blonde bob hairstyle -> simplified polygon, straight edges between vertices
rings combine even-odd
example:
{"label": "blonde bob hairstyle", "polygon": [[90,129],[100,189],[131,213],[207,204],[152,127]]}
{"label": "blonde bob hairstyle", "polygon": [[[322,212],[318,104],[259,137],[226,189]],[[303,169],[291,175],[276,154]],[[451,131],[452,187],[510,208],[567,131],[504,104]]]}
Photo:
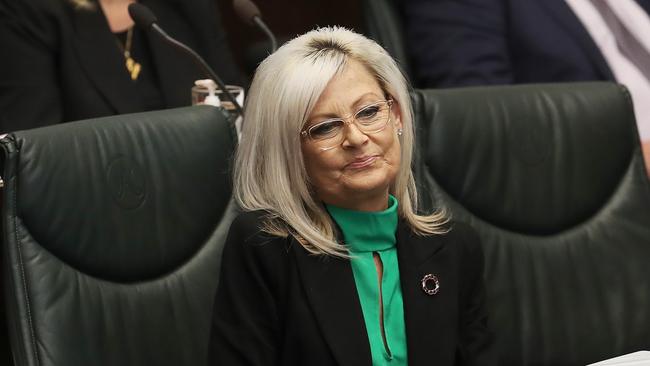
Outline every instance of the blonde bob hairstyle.
{"label": "blonde bob hairstyle", "polygon": [[359,61],[374,75],[385,94],[395,100],[400,109],[403,132],[401,139],[401,165],[389,192],[399,201],[398,215],[407,222],[415,233],[425,235],[445,233],[446,215],[442,212],[426,215],[417,215],[417,194],[411,167],[414,143],[413,113],[408,92],[407,82],[397,64],[381,46],[361,35],[342,27],[327,27],[313,30],[286,43],[259,65],[250,88],[240,144],[236,153],[234,172],[234,195],[240,206],[246,211],[263,210],[267,212],[262,227],[265,232],[284,237],[293,236],[311,253],[347,257],[348,253],[345,247],[336,241],[334,224],[322,203],[312,193],[302,154],[300,133],[317,101],[331,79],[343,70],[349,60]]}

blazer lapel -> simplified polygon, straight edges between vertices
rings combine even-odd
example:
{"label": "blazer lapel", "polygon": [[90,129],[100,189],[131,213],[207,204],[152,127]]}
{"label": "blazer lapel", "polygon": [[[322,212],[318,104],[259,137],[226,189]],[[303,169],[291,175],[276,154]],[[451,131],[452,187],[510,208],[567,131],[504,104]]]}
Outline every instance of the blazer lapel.
{"label": "blazer lapel", "polygon": [[538,2],[546,7],[557,21],[565,28],[569,36],[575,40],[589,57],[593,65],[602,75],[606,80],[614,80],[614,76],[605,59],[598,47],[587,30],[582,24],[580,20],[570,7],[565,0],[546,0]]}
{"label": "blazer lapel", "polygon": [[[443,235],[425,236],[420,236],[413,234],[405,222],[400,221],[397,234],[397,248],[406,327],[408,356],[408,362],[410,366],[429,365],[436,361],[446,364],[447,360],[453,360],[454,354],[449,352],[449,343],[456,344],[456,337],[457,320],[454,314],[457,310],[458,277],[454,269],[449,266],[450,261],[447,255],[449,251],[445,249],[445,239]],[[439,292],[434,295],[427,295],[422,288],[422,279],[427,274],[435,275],[440,285]]]}
{"label": "blazer lapel", "polygon": [[[160,36],[149,31],[147,35],[152,56],[152,61],[159,76],[159,84],[165,103],[169,107],[189,106],[191,102],[191,89],[194,85],[195,80],[208,78],[187,54],[162,40]],[[149,1],[143,0],[142,3],[151,9],[158,19],[158,23],[170,36],[179,40],[200,53],[193,36],[193,32],[189,25],[183,22],[183,14],[179,14],[182,10],[171,7],[177,3],[158,1]]]}
{"label": "blazer lapel", "polygon": [[305,292],[325,338],[339,364],[352,366],[365,365],[370,366],[372,361],[367,333],[350,263],[348,260],[329,257],[310,255],[297,243],[295,243],[297,249],[294,251]]}
{"label": "blazer lapel", "polygon": [[125,67],[125,60],[118,47],[117,39],[109,30],[108,24],[101,10],[91,11],[74,11],[72,19],[75,24],[76,41],[76,49],[83,71],[118,114],[136,112],[140,110],[141,102]]}

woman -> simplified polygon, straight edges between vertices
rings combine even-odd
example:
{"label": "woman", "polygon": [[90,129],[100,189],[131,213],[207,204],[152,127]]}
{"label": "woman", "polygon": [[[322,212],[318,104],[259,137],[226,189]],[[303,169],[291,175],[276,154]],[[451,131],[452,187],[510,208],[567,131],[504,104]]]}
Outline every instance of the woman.
{"label": "woman", "polygon": [[235,161],[235,196],[245,212],[235,219],[225,245],[220,282],[215,301],[210,365],[460,365],[491,364],[487,357],[490,338],[485,322],[482,278],[482,257],[477,238],[467,226],[447,221],[443,214],[417,215],[416,191],[410,167],[414,140],[411,108],[407,85],[395,62],[380,46],[362,36],[341,28],[324,28],[307,33],[287,43],[258,66],[250,91],[241,142]]}
{"label": "woman", "polygon": [[[0,61],[0,133],[75,120],[118,114],[191,105],[191,89],[196,79],[206,78],[187,56],[160,40],[158,36],[135,28],[127,10],[128,5],[136,0],[0,0],[0,49],[5,50]],[[220,22],[214,0],[141,0],[156,14],[160,26],[170,34],[197,50],[226,82],[239,82],[239,74],[232,59]]]}

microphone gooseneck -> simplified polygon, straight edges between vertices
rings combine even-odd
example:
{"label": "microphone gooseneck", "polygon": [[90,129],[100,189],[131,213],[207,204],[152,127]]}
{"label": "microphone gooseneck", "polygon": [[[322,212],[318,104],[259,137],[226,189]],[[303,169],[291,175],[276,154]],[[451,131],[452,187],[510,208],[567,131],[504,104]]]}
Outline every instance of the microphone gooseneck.
{"label": "microphone gooseneck", "polygon": [[203,72],[216,82],[219,88],[223,91],[223,95],[231,102],[238,114],[243,117],[244,113],[242,108],[231,93],[227,89],[225,84],[221,79],[200,55],[186,45],[167,34],[163,29],[158,26],[156,17],[150,9],[139,3],[133,3],[128,6],[128,13],[138,27],[146,31],[153,31],[163,38],[162,39],[176,48],[190,55],[192,59]]}
{"label": "microphone gooseneck", "polygon": [[261,17],[255,17],[254,16],[253,21],[266,35],[269,39],[271,43],[271,45],[272,53],[276,51],[278,47],[276,38],[272,32],[268,27],[262,20]]}
{"label": "microphone gooseneck", "polygon": [[256,26],[263,31],[271,43],[272,52],[277,51],[277,39],[270,29],[262,19],[260,10],[254,2],[250,0],[233,0],[233,6],[235,11],[242,21],[252,26]]}

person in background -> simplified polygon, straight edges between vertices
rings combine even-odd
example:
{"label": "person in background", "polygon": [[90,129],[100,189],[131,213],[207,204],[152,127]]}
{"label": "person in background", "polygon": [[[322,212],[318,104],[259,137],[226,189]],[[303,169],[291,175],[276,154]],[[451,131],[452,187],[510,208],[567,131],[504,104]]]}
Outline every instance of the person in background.
{"label": "person in background", "polygon": [[408,46],[413,62],[416,85],[423,87],[449,87],[479,85],[587,81],[615,81],[626,86],[631,93],[648,173],[650,173],[650,47],[650,0],[404,0],[403,7],[407,28]]}
{"label": "person in background", "polygon": [[[135,0],[0,0],[0,49],[4,51],[0,61],[0,133],[95,117],[191,105],[191,89],[195,80],[206,78],[190,58],[162,41],[158,36],[136,28],[126,9]],[[161,27],[171,35],[186,43],[204,57],[226,83],[240,83],[240,75],[231,56],[215,5],[214,0],[141,0],[155,14]]]}
{"label": "person in background", "polygon": [[491,348],[492,336],[487,326],[483,278],[483,257],[478,237],[468,225],[448,220],[443,212],[418,214],[416,188],[411,168],[414,144],[413,115],[406,81],[394,60],[376,43],[352,31],[337,27],[316,29],[290,41],[260,63],[249,92],[241,140],[235,158],[234,176],[235,198],[244,211],[233,221],[224,249],[219,283],[215,299],[210,347],[210,365],[475,365],[493,365]]}

